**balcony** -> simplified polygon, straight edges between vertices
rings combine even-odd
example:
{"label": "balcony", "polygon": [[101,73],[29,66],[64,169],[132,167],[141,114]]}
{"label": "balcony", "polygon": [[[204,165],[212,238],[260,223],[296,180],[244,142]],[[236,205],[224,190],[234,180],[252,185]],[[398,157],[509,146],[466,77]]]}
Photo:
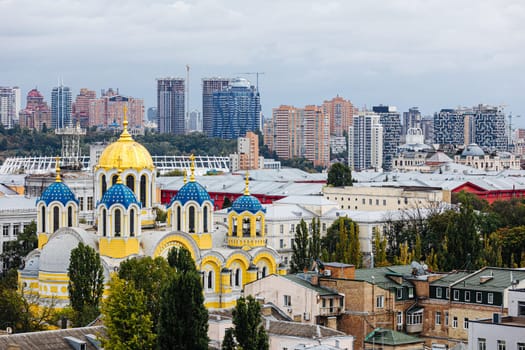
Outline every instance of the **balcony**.
{"label": "balcony", "polygon": [[418,333],[422,332],[423,328],[423,324],[422,323],[420,324],[407,324],[406,327],[406,333]]}
{"label": "balcony", "polygon": [[319,315],[322,316],[336,316],[342,314],[344,311],[343,307],[339,306],[335,306],[331,307],[320,307],[319,310]]}

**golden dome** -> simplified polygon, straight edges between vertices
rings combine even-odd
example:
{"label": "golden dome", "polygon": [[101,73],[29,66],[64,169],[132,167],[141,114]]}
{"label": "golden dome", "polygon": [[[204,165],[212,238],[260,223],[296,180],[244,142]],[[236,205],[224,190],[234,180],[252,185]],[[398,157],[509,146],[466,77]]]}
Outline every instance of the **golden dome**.
{"label": "golden dome", "polygon": [[118,140],[105,148],[100,157],[98,163],[97,168],[103,168],[107,170],[112,169],[127,169],[131,168],[140,170],[141,169],[148,169],[153,170],[154,166],[152,158],[150,154],[145,147],[133,140],[127,129],[128,122],[127,121],[126,110],[124,113],[124,121],[123,123],[124,129]]}

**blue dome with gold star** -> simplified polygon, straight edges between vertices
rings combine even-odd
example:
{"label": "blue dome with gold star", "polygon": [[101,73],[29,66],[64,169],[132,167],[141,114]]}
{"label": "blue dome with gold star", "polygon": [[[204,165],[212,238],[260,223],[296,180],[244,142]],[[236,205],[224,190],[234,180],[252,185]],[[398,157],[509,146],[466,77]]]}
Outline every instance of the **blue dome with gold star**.
{"label": "blue dome with gold star", "polygon": [[212,202],[210,197],[208,193],[204,187],[197,182],[191,181],[182,186],[177,194],[172,198],[168,207],[171,207],[173,203],[178,202],[183,206],[189,201],[194,201],[201,205],[206,201],[210,201]]}
{"label": "blue dome with gold star", "polygon": [[52,184],[43,192],[41,196],[37,201],[37,203],[43,201],[47,205],[55,201],[59,202],[65,206],[68,202],[72,201],[78,204],[78,201],[69,187],[62,182],[57,181]]}
{"label": "blue dome with gold star", "polygon": [[136,204],[140,207],[142,206],[137,200],[132,190],[128,187],[122,183],[117,182],[116,184],[109,188],[107,192],[103,196],[98,205],[104,204],[108,208],[115,204],[119,204],[123,205],[126,209],[132,204]]}
{"label": "blue dome with gold star", "polygon": [[239,214],[245,211],[247,211],[253,214],[261,211],[266,213],[266,210],[261,204],[259,200],[255,197],[251,195],[243,195],[234,201],[229,211],[234,211]]}

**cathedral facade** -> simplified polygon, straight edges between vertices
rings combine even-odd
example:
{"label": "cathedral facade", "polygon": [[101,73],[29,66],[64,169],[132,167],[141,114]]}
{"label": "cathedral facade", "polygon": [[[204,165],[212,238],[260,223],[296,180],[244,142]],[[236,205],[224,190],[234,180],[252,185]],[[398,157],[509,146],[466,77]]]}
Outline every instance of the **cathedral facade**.
{"label": "cathedral facade", "polygon": [[157,174],[150,154],[143,146],[133,140],[127,129],[127,120],[124,115],[124,129],[118,140],[105,148],[94,170],[95,216],[95,226],[79,224],[79,205],[74,193],[62,182],[58,165],[55,182],[48,187],[37,201],[37,223],[38,247],[27,256],[24,268],[19,271],[19,278],[23,287],[40,296],[41,302],[54,303],[59,307],[68,305],[68,269],[71,250],[82,243],[95,249],[100,254],[107,284],[112,273],[117,272],[121,262],[127,259],[141,256],[166,257],[172,247],[184,247],[190,252],[202,277],[206,307],[216,309],[233,307],[242,293],[244,285],[269,274],[285,274],[286,270],[281,264],[279,254],[266,244],[265,219],[265,209],[255,197],[250,195],[247,175],[244,194],[235,201],[229,211],[226,225],[213,224],[213,203],[206,189],[195,180],[193,161],[189,178],[167,206],[167,225],[158,229],[155,225],[155,207],[158,193],[155,182]]}

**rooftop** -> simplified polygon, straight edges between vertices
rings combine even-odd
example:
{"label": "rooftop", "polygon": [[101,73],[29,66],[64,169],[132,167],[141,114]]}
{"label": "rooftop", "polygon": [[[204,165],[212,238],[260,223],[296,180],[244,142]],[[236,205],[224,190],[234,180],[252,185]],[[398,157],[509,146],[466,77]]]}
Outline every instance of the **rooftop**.
{"label": "rooftop", "polygon": [[474,273],[473,273],[462,279],[454,283],[452,287],[455,288],[494,291],[503,291],[511,286],[513,281],[517,280],[522,282],[525,278],[525,269],[512,269],[506,268],[486,267]]}

